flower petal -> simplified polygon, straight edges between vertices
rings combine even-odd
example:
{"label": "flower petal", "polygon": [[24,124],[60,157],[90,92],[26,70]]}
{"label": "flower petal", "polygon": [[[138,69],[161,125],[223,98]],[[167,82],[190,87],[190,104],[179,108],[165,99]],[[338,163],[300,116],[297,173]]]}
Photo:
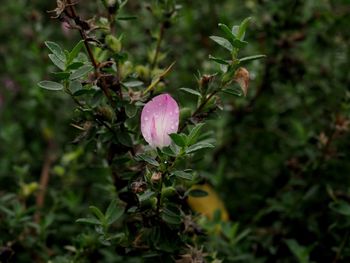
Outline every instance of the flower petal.
{"label": "flower petal", "polygon": [[168,134],[175,133],[178,131],[179,119],[179,108],[177,102],[168,94],[163,94],[155,97],[145,105],[142,111],[141,118],[141,128],[142,134],[146,141],[153,147],[157,147],[161,148],[170,145],[171,140]]}

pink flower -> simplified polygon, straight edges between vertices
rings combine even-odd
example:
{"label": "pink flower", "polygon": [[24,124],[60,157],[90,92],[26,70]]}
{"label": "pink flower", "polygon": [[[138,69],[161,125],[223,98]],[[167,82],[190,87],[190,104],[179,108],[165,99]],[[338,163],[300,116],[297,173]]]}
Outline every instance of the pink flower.
{"label": "pink flower", "polygon": [[179,118],[179,108],[177,102],[168,94],[163,94],[155,97],[145,105],[142,111],[141,118],[141,131],[144,138],[149,143],[151,147],[156,148],[162,148],[170,145],[171,141],[169,134],[178,132]]}

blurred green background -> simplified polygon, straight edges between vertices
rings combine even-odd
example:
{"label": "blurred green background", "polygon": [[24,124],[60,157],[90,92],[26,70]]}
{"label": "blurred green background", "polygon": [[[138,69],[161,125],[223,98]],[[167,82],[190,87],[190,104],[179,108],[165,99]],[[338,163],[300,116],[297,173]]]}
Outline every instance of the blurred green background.
{"label": "blurred green background", "polygon": [[[182,6],[175,24],[166,30],[162,50],[169,55],[162,63],[166,66],[176,59],[177,63],[166,84],[182,106],[193,104],[193,97],[180,95],[179,87],[195,87],[197,70],[208,74],[214,71],[208,59],[208,54],[219,55],[221,51],[208,36],[220,34],[217,23],[237,24],[247,16],[254,17],[245,37],[250,44],[244,52],[248,54],[266,54],[267,59],[256,61],[248,66],[251,78],[247,98],[222,97],[226,106],[210,123],[217,145],[215,149],[193,164],[216,189],[226,204],[232,221],[238,223],[240,229],[250,231],[245,238],[233,243],[226,242],[213,236],[208,245],[229,262],[350,262],[350,137],[349,133],[350,67],[350,4],[348,0],[251,0],[191,1],[177,1]],[[69,49],[79,40],[78,32],[65,30],[57,19],[51,19],[47,11],[55,8],[55,1],[3,0],[0,7],[0,146],[0,261],[13,254],[11,262],[28,262],[29,257],[35,261],[34,251],[53,262],[71,262],[72,246],[81,247],[97,246],[93,237],[83,233],[84,227],[73,222],[85,212],[89,204],[106,204],[112,185],[106,171],[101,166],[95,165],[94,153],[73,143],[76,133],[70,124],[74,116],[74,103],[62,93],[51,93],[36,87],[41,79],[51,79],[53,68],[43,41],[52,40]],[[121,21],[117,29],[124,33],[124,47],[133,62],[141,64],[147,59],[147,54],[154,43],[151,34],[156,28],[156,23],[145,7],[150,1],[129,1],[124,10],[126,14],[138,16],[137,20]],[[32,218],[35,208],[35,192],[47,155],[53,155],[49,168],[52,175],[49,184],[42,223],[38,226],[40,235],[26,235],[33,226]],[[99,1],[79,1],[78,9],[82,16],[89,17],[103,11]],[[103,262],[118,262],[111,251],[101,247],[99,259]],[[97,262],[91,257],[86,262]],[[10,243],[13,251],[6,250]]]}

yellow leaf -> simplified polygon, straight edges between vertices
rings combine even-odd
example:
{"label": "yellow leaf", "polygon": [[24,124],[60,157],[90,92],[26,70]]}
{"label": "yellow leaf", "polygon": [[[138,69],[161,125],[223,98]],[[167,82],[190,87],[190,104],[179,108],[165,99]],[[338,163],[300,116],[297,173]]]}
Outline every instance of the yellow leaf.
{"label": "yellow leaf", "polygon": [[204,197],[195,197],[189,196],[188,199],[188,203],[192,210],[199,213],[204,215],[210,219],[213,219],[215,211],[219,210],[221,213],[221,220],[225,221],[229,221],[229,216],[226,208],[223,202],[213,188],[213,187],[208,184],[204,184],[202,185],[196,185],[191,189],[197,189],[202,190],[208,193],[208,195]]}

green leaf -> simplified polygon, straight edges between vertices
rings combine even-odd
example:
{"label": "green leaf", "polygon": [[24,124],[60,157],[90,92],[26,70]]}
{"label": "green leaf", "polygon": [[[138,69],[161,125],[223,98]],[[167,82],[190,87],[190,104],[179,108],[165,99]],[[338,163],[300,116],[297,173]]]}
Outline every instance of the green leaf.
{"label": "green leaf", "polygon": [[175,144],[181,147],[185,147],[187,143],[187,136],[184,134],[180,134],[172,133],[174,134],[169,134],[169,135]]}
{"label": "green leaf", "polygon": [[0,211],[4,212],[5,213],[9,216],[15,216],[15,212],[3,206],[0,206]]}
{"label": "green leaf", "polygon": [[80,218],[75,221],[78,223],[83,223],[97,225],[101,225],[101,222],[95,218]]}
{"label": "green leaf", "polygon": [[186,149],[186,154],[190,154],[203,149],[208,148],[214,148],[214,146],[213,145],[209,143],[208,143],[201,142],[197,143],[191,146]]}
{"label": "green leaf", "polygon": [[60,69],[63,70],[65,70],[65,63],[63,62],[59,59],[58,58],[57,56],[53,54],[50,54],[48,55],[50,59],[53,63],[55,65]]}
{"label": "green leaf", "polygon": [[211,55],[209,55],[209,59],[214,61],[219,64],[224,65],[228,65],[231,64],[227,61],[223,59],[215,57]]}
{"label": "green leaf", "polygon": [[231,89],[230,88],[222,90],[222,92],[230,95],[241,97],[243,95],[241,89],[237,90],[239,89]]}
{"label": "green leaf", "polygon": [[191,131],[188,136],[188,145],[190,145],[194,144],[199,136],[199,132],[201,128],[205,125],[204,123],[200,123],[196,125]]}
{"label": "green leaf", "polygon": [[192,180],[193,178],[192,174],[190,173],[188,173],[184,171],[175,171],[170,174],[173,175],[182,179],[188,180]]}
{"label": "green leaf", "polygon": [[103,213],[100,210],[100,209],[95,206],[90,206],[89,208],[98,219],[102,222],[106,221],[105,220],[105,217]]}
{"label": "green leaf", "polygon": [[130,118],[132,118],[136,115],[137,111],[137,107],[135,105],[131,104],[127,104],[125,107],[125,111],[126,115]]}
{"label": "green leaf", "polygon": [[67,70],[75,70],[83,66],[85,64],[82,62],[74,62],[70,64],[67,68]]}
{"label": "green leaf", "polygon": [[235,47],[240,49],[244,47],[248,44],[248,42],[241,40],[240,40],[237,38],[233,40],[232,45]]}
{"label": "green leaf", "polygon": [[79,96],[91,94],[93,94],[96,92],[92,89],[82,89],[75,91],[73,94],[73,96]]}
{"label": "green leaf", "polygon": [[117,140],[122,144],[128,147],[132,147],[133,143],[132,139],[129,132],[126,130],[119,130],[118,133]]}
{"label": "green leaf", "polygon": [[220,64],[219,67],[220,65],[220,69],[222,73],[226,73],[228,69],[229,66],[227,65]]}
{"label": "green leaf", "polygon": [[254,55],[252,56],[244,57],[239,59],[239,61],[240,63],[245,62],[251,61],[259,59],[264,58],[267,56],[265,55]]}
{"label": "green leaf", "polygon": [[55,72],[51,73],[55,76],[55,79],[60,80],[65,80],[69,78],[70,74],[69,72]]}
{"label": "green leaf", "polygon": [[112,200],[107,209],[105,215],[107,222],[108,225],[110,225],[114,223],[116,221],[123,215],[124,211],[124,209],[120,206],[118,206],[118,202],[116,200]]}
{"label": "green leaf", "polygon": [[161,216],[164,221],[169,224],[177,225],[181,223],[182,222],[181,217],[177,214],[166,208],[165,207],[162,211],[162,212]]}
{"label": "green leaf", "polygon": [[46,41],[45,44],[56,57],[64,63],[65,63],[66,59],[65,55],[62,49],[57,43],[49,41]]}
{"label": "green leaf", "polygon": [[38,86],[45,89],[49,90],[53,90],[56,91],[61,90],[63,89],[63,85],[60,83],[55,82],[51,81],[42,81],[38,83]]}
{"label": "green leaf", "polygon": [[228,27],[227,25],[220,23],[218,25],[219,27],[230,41],[231,42],[234,38],[235,40],[235,37],[231,31]]}
{"label": "green leaf", "polygon": [[174,157],[177,156],[176,151],[172,148],[174,147],[169,146],[167,147],[165,147],[161,149],[162,153],[166,154],[166,155]]}
{"label": "green leaf", "polygon": [[148,190],[145,191],[145,192],[140,195],[139,196],[139,201],[142,202],[146,201],[147,200],[156,194],[155,193],[155,192]]}
{"label": "green leaf", "polygon": [[159,166],[159,163],[152,157],[148,155],[144,154],[140,154],[136,156],[136,159],[145,161],[146,162],[154,166]]}
{"label": "green leaf", "polygon": [[70,77],[70,80],[74,80],[84,76],[85,75],[89,72],[93,70],[93,66],[89,65],[85,65],[81,67],[72,73]]}
{"label": "green leaf", "polygon": [[125,6],[128,1],[129,0],[126,0],[122,1],[118,0],[119,4],[119,9],[121,9]]}
{"label": "green leaf", "polygon": [[116,18],[118,19],[116,20],[132,20],[137,19],[137,16],[121,16]]}
{"label": "green leaf", "polygon": [[346,216],[350,216],[350,205],[346,201],[340,200],[339,201],[330,203],[329,206],[329,208],[338,213]]}
{"label": "green leaf", "polygon": [[189,196],[196,197],[203,197],[208,196],[208,193],[206,191],[199,189],[191,189],[188,193]]}
{"label": "green leaf", "polygon": [[107,241],[106,235],[102,234],[104,233],[99,233],[101,234],[98,238],[99,241],[102,245],[107,246],[111,246],[111,241],[110,243],[108,239]]}
{"label": "green leaf", "polygon": [[245,36],[246,29],[251,19],[251,17],[247,17],[249,18],[244,19],[241,23],[239,27],[239,29],[237,33],[237,35],[236,35],[239,40],[243,40]]}
{"label": "green leaf", "polygon": [[286,239],[285,242],[290,250],[294,255],[297,259],[299,263],[309,263],[309,255],[314,246],[306,247],[300,245],[296,240],[292,239]]}
{"label": "green leaf", "polygon": [[238,25],[234,25],[232,28],[232,30],[231,30],[234,36],[237,37],[238,32],[239,30],[239,26]]}
{"label": "green leaf", "polygon": [[235,243],[237,243],[241,240],[243,239],[251,233],[251,230],[249,229],[245,229],[244,231],[240,232],[241,233],[237,235],[234,239]]}
{"label": "green leaf", "polygon": [[201,93],[195,90],[188,88],[180,88],[180,90],[186,92],[197,96],[202,97]]}
{"label": "green leaf", "polygon": [[79,81],[75,80],[73,82],[72,80],[69,84],[69,89],[73,94],[73,95],[77,92],[82,90],[83,88],[82,84]]}
{"label": "green leaf", "polygon": [[118,239],[119,241],[125,238],[125,233],[117,233],[115,234],[110,236],[105,240],[111,241],[109,240],[114,240]]}
{"label": "green leaf", "polygon": [[221,37],[215,36],[210,36],[210,40],[211,39],[221,46],[225,48],[231,52],[232,52],[233,48],[232,44],[226,39]]}
{"label": "green leaf", "polygon": [[84,41],[82,40],[78,42],[69,54],[68,57],[67,64],[70,65],[77,56],[79,53],[84,44]]}
{"label": "green leaf", "polygon": [[137,87],[144,85],[145,84],[141,81],[135,80],[131,81],[121,83],[126,87],[128,88]]}

